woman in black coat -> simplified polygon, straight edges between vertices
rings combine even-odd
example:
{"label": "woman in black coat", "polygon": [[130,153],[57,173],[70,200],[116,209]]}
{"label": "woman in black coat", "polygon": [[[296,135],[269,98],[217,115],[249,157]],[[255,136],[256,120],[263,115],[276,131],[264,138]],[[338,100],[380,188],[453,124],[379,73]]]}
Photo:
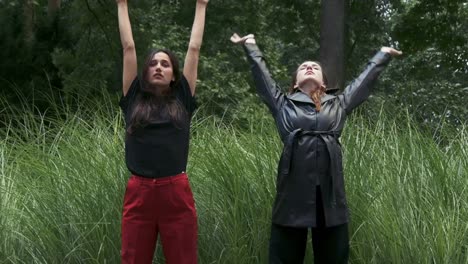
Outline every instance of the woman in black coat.
{"label": "woman in black coat", "polygon": [[269,251],[269,262],[290,264],[303,263],[305,252],[308,228],[311,228],[315,263],[348,263],[349,243],[348,233],[349,211],[345,195],[341,146],[339,140],[347,116],[355,108],[367,99],[377,78],[393,56],[400,55],[401,52],[389,47],[383,47],[369,62],[363,72],[338,95],[326,94],[326,80],[319,62],[305,61],[297,68],[288,94],[283,93],[270,75],[261,52],[258,48],[252,34],[242,37],[235,34],[230,38],[233,43],[242,44],[249,60],[257,91],[273,115],[284,146],[278,168],[277,185],[277,193],[272,212],[272,224]]}

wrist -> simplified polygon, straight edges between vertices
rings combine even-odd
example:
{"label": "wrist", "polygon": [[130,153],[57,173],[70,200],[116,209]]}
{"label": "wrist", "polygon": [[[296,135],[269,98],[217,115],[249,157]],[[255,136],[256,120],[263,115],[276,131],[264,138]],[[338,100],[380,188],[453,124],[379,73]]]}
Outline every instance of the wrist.
{"label": "wrist", "polygon": [[248,38],[243,42],[246,44],[256,44],[255,39],[254,37],[250,37]]}
{"label": "wrist", "polygon": [[118,7],[127,7],[127,1],[125,0],[121,1],[118,1],[117,4]]}

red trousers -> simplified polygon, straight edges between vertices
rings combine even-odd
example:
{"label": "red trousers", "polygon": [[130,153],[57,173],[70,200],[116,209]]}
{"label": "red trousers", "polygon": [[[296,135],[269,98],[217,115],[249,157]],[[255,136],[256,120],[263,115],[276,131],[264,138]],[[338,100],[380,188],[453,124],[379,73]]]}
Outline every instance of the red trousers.
{"label": "red trousers", "polygon": [[132,175],[128,182],[124,199],[122,226],[122,242],[121,259],[123,264],[143,264],[152,263],[158,234],[160,234],[166,263],[171,264],[197,264],[197,219],[194,201],[187,175],[183,173],[174,176],[154,179]]}

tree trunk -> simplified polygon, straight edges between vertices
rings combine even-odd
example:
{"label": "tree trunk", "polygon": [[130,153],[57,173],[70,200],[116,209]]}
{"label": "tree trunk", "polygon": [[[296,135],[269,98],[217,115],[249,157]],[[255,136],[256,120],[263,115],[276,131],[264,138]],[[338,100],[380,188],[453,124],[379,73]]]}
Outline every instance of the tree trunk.
{"label": "tree trunk", "polygon": [[35,19],[34,18],[35,14],[34,9],[34,5],[33,0],[24,0],[23,11],[24,18],[23,23],[24,44],[27,51],[31,51],[34,40],[34,23]]}
{"label": "tree trunk", "polygon": [[341,89],[343,88],[345,72],[345,30],[346,12],[348,0],[322,0],[321,5],[321,16],[320,39],[320,46],[319,59],[324,69],[323,69],[327,77],[328,83],[327,87]]}
{"label": "tree trunk", "polygon": [[48,16],[50,20],[54,20],[56,16],[58,11],[60,10],[61,4],[61,0],[49,0],[48,3]]}

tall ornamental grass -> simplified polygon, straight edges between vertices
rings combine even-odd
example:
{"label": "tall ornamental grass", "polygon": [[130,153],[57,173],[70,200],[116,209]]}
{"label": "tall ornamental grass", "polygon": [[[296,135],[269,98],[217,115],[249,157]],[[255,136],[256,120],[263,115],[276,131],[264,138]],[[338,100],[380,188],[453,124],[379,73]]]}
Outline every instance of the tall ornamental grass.
{"label": "tall ornamental grass", "polygon": [[[111,98],[102,103],[87,102],[85,107],[72,110],[59,106],[43,114],[26,105],[17,110],[4,102],[0,102],[4,121],[0,129],[0,263],[119,263],[121,209],[126,182],[129,176],[124,160],[124,131],[121,114]],[[350,225],[351,263],[468,263],[468,137],[466,127],[443,131],[447,140],[437,144],[431,135],[417,129],[407,115],[392,116],[381,112],[371,121],[358,114],[350,119],[342,137],[344,151],[346,187],[352,218]],[[199,263],[230,263],[234,264],[267,263],[271,208],[275,193],[276,168],[282,147],[272,120],[261,118],[254,118],[240,130],[209,117],[194,116],[188,171],[197,206],[199,221]],[[162,254],[160,246],[156,254],[155,262],[161,263]],[[310,240],[306,261],[312,263]]]}

